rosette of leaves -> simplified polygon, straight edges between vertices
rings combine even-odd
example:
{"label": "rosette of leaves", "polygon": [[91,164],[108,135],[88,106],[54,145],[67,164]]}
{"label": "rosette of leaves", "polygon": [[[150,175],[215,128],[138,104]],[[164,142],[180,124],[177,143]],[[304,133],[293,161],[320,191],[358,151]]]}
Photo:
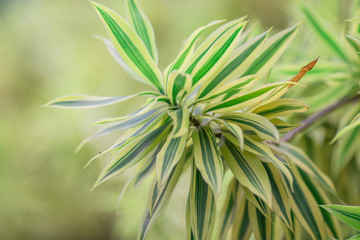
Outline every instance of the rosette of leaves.
{"label": "rosette of leaves", "polygon": [[[355,204],[360,193],[359,188],[350,183],[359,181],[360,161],[360,156],[358,148],[360,144],[360,123],[359,119],[360,105],[360,27],[360,2],[356,0],[347,2],[335,0],[329,1],[311,1],[299,2],[301,13],[305,20],[304,37],[300,43],[302,52],[320,55],[321,60],[314,71],[309,72],[305,84],[309,87],[304,91],[292,92],[292,96],[303,100],[310,105],[310,113],[315,113],[333,105],[340,103],[342,107],[325,119],[312,131],[307,131],[303,137],[297,139],[310,157],[325,171],[337,180],[337,188],[344,199]],[[283,64],[276,73],[279,78],[290,75],[296,72],[296,63],[292,64]],[[296,62],[298,51],[294,49],[292,59]],[[340,11],[346,9],[346,16],[341,16]],[[309,112],[303,114],[304,119],[308,116]]]}
{"label": "rosette of leaves", "polygon": [[[186,41],[174,61],[162,73],[157,65],[157,53],[152,26],[135,0],[126,0],[127,21],[111,10],[97,3],[92,2],[108,32],[110,40],[103,40],[109,50],[129,76],[150,86],[155,90],[143,92],[124,97],[97,97],[81,95],[61,97],[48,103],[48,107],[69,108],[88,108],[109,105],[141,96],[147,98],[146,105],[126,116],[102,119],[95,124],[103,126],[96,134],[88,138],[85,142],[117,130],[124,130],[119,139],[108,149],[95,156],[91,161],[107,155],[113,156],[100,175],[95,186],[122,173],[133,166],[137,166],[137,173],[131,181],[135,185],[148,175],[153,176],[148,205],[139,229],[138,239],[144,239],[154,222],[161,214],[183,172],[190,168],[191,174],[187,208],[187,235],[189,239],[210,239],[214,226],[217,203],[225,172],[229,172],[233,180],[229,186],[223,208],[219,215],[218,237],[224,239],[231,228],[232,239],[247,239],[253,234],[256,239],[269,239],[275,233],[290,239],[304,227],[313,239],[324,239],[327,234],[336,237],[341,236],[335,220],[322,213],[310,191],[324,197],[322,204],[329,204],[328,192],[335,192],[330,180],[296,148],[285,143],[278,145],[279,134],[297,126],[286,122],[281,118],[292,113],[305,111],[308,106],[298,100],[281,98],[308,71],[315,65],[316,61],[311,62],[289,81],[265,84],[260,81],[269,71],[290,43],[298,31],[298,24],[270,37],[268,31],[254,37],[242,32],[247,22],[242,18],[228,22],[215,21],[197,29]],[[216,29],[203,41],[198,43],[199,37],[204,31],[217,25]],[[311,184],[312,190],[305,184],[305,180]]]}

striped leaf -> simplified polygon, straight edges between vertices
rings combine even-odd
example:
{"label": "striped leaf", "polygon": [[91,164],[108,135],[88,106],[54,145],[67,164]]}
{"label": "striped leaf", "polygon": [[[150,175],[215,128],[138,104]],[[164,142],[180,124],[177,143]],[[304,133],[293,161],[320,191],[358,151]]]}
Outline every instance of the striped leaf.
{"label": "striped leaf", "polygon": [[280,82],[278,83],[274,83],[265,85],[253,91],[243,94],[234,96],[219,103],[210,104],[204,109],[204,113],[205,112],[224,113],[232,111],[237,111],[250,106],[259,102],[264,99],[271,94],[272,90],[273,90],[280,86],[292,85],[292,82]]}
{"label": "striped leaf", "polygon": [[203,96],[203,98],[200,93],[199,99],[195,102],[206,102],[233,91],[237,91],[241,89],[249,87],[249,85],[253,84],[257,80],[261,78],[261,76],[253,75],[249,75],[229,83],[221,87],[217,86],[219,88],[215,89],[214,89],[213,93],[207,96],[208,97]]}
{"label": "striped leaf", "polygon": [[161,150],[157,156],[156,163],[156,169],[159,185],[161,186],[165,184],[173,169],[184,154],[187,138],[187,134],[182,135],[184,136],[176,137],[175,137],[171,135],[169,136]]}
{"label": "striped leaf", "polygon": [[220,118],[238,125],[243,129],[255,132],[259,137],[265,140],[269,140],[278,141],[279,137],[279,133],[275,127],[270,121],[263,117],[256,114],[250,113],[229,113],[221,116],[220,117]]}
{"label": "striped leaf", "polygon": [[242,151],[243,149],[244,143],[244,139],[243,132],[241,128],[241,127],[236,124],[229,122],[225,121],[221,121],[226,128],[237,138],[238,142],[238,145]]}
{"label": "striped leaf", "polygon": [[336,193],[335,188],[332,182],[314,163],[298,148],[289,144],[284,142],[280,142],[280,148],[286,151],[286,155],[291,158],[295,165],[306,172],[312,176],[329,191],[333,193]]}
{"label": "striped leaf", "polygon": [[151,86],[155,87],[161,94],[163,92],[161,73],[148,51],[145,45],[132,27],[120,16],[111,10],[97,3],[91,2],[94,6],[105,26],[114,45],[121,57],[133,72]]}
{"label": "striped leaf", "polygon": [[282,31],[268,39],[262,48],[260,54],[256,59],[249,67],[242,76],[250,75],[254,74],[261,75],[265,75],[273,66],[278,60],[283,53],[292,41],[299,29],[299,24]]}
{"label": "striped leaf", "polygon": [[212,130],[212,129],[207,126],[201,126],[196,130],[194,131],[192,137],[194,149],[194,155],[195,163],[197,168],[201,173],[204,179],[209,185],[214,192],[215,196],[220,193],[221,186],[223,177],[223,165],[215,135]]}
{"label": "striped leaf", "polygon": [[96,186],[113,177],[120,174],[141,160],[158,145],[161,141],[163,137],[167,134],[169,127],[169,121],[149,133],[142,136],[136,138],[129,142],[124,146],[119,151],[112,161],[110,161],[100,175],[98,179],[95,184]]}
{"label": "striped leaf", "polygon": [[164,72],[165,80],[166,81],[168,80],[169,74],[176,70],[179,70],[179,72],[184,72],[184,68],[187,67],[187,63],[189,62],[195,48],[195,45],[196,41],[203,32],[207,29],[213,26],[222,22],[224,22],[224,20],[215,20],[217,21],[213,21],[206,25],[201,27],[194,31],[191,35],[186,41],[183,48],[182,49],[175,60],[168,66]]}
{"label": "striped leaf", "polygon": [[103,41],[103,42],[111,55],[115,60],[128,75],[133,79],[143,83],[147,83],[136,74],[124,61],[116,49],[111,41],[105,38],[101,37],[96,37],[98,38]]}
{"label": "striped leaf", "polygon": [[357,127],[360,126],[360,113],[358,113],[348,125],[339,131],[336,135],[332,140],[331,143],[333,143],[338,139],[343,136],[343,135],[348,133]]}
{"label": "striped leaf", "polygon": [[284,175],[288,180],[291,184],[292,180],[292,175],[287,167],[288,163],[285,159],[279,158],[278,158],[266,144],[259,142],[255,141],[248,137],[245,137],[244,140],[245,146],[244,144],[244,149],[263,158],[267,161],[270,162],[276,166]]}
{"label": "striped leaf", "polygon": [[203,178],[201,173],[197,169],[193,164],[191,183],[189,195],[189,213],[192,232],[194,239],[199,240],[211,239],[211,236],[215,218],[215,200],[214,195],[210,187]]}
{"label": "striped leaf", "polygon": [[184,107],[180,107],[180,108],[174,111],[168,113],[173,120],[173,136],[174,138],[179,137],[185,135],[187,135],[189,128],[190,125],[189,120],[189,111],[188,109]]}
{"label": "striped leaf", "polygon": [[264,216],[269,217],[271,216],[271,212],[270,211],[271,209],[269,205],[259,197],[258,196],[253,194],[248,188],[244,187],[242,187],[248,201],[256,207]]}
{"label": "striped leaf", "polygon": [[228,190],[227,188],[226,198],[224,202],[223,208],[220,214],[218,222],[220,223],[219,239],[225,240],[228,232],[232,225],[234,217],[236,212],[235,212],[238,199],[237,200],[238,192],[237,194],[238,188],[238,182],[235,177],[233,179],[229,185]]}
{"label": "striped leaf", "polygon": [[360,207],[358,206],[335,205],[323,205],[322,207],[324,208],[339,219],[348,225],[359,231],[360,231]]}
{"label": "striped leaf", "polygon": [[60,108],[67,108],[71,109],[71,108],[75,109],[80,108],[92,108],[101,107],[120,102],[139,96],[152,96],[150,95],[156,96],[156,93],[146,92],[143,92],[139,93],[127,96],[111,97],[103,97],[84,95],[72,95],[60,97],[53,100],[43,105],[43,107]]}
{"label": "striped leaf", "polygon": [[295,166],[292,166],[292,172],[294,177],[292,186],[293,186],[294,191],[289,190],[291,187],[289,183],[286,178],[288,191],[290,194],[290,201],[292,210],[297,218],[301,224],[306,230],[310,235],[312,239],[316,240],[320,240],[325,239],[325,226],[322,214],[312,194],[307,187],[301,178]]}
{"label": "striped leaf", "polygon": [[358,235],[356,235],[349,238],[346,240],[360,240],[360,234]]}
{"label": "striped leaf", "polygon": [[267,203],[271,206],[271,188],[267,174],[261,162],[255,155],[245,152],[241,152],[239,148],[230,141],[225,138],[225,145],[220,149],[223,155],[225,160],[232,172],[239,182],[242,185],[248,188],[252,192],[257,195],[261,198]]}
{"label": "striped leaf", "polygon": [[144,214],[141,223],[143,223],[139,226],[137,239],[141,240],[145,239],[150,229],[154,223],[161,215],[165,207],[169,200],[182,172],[184,164],[184,159],[182,159],[173,170],[165,186],[161,186],[159,185],[156,177],[155,176],[154,181],[151,186],[150,191],[149,206],[146,210]]}
{"label": "striped leaf", "polygon": [[292,124],[288,123],[281,119],[277,118],[274,118],[269,121],[275,126],[279,133],[286,133],[291,130],[301,125],[296,124]]}
{"label": "striped leaf", "polygon": [[243,19],[240,19],[238,23],[232,27],[228,30],[213,43],[197,63],[193,70],[190,72],[187,69],[187,73],[192,73],[191,74],[193,78],[193,85],[195,89],[199,85],[206,86],[209,79],[213,77],[223,66],[227,61],[231,54],[235,48],[241,33],[246,23],[244,22],[239,22]]}
{"label": "striped leaf", "polygon": [[238,201],[238,207],[237,207],[234,219],[231,238],[233,240],[246,240],[250,239],[251,234],[251,230],[249,217],[248,210],[248,202],[243,194],[241,194],[241,191],[238,191],[238,196],[239,194]]}
{"label": "striped leaf", "polygon": [[212,91],[216,91],[217,88],[223,84],[241,76],[249,65],[254,61],[263,45],[268,35],[269,31],[268,31],[250,40],[246,43],[240,47],[234,50],[231,56],[226,64],[222,69],[207,85],[202,87],[200,91],[199,98],[204,98],[205,96],[212,95]]}
{"label": "striped leaf", "polygon": [[188,74],[182,75],[184,74],[182,74],[176,70],[170,74],[170,75],[166,84],[166,93],[169,98],[174,105],[178,104],[177,98],[179,94],[182,90],[189,93],[192,85],[192,79],[190,75]]}
{"label": "striped leaf", "polygon": [[268,175],[271,184],[272,194],[272,204],[273,202],[272,208],[274,211],[289,228],[292,229],[292,222],[290,210],[290,205],[288,202],[289,200],[288,193],[287,193],[281,178],[280,172],[273,166],[268,164],[264,164],[264,166]]}
{"label": "striped leaf", "polygon": [[306,111],[309,107],[309,106],[300,101],[292,99],[287,99],[283,98],[285,99],[279,99],[263,105],[254,109],[252,112],[262,116],[268,119],[271,119],[277,117],[281,117],[286,116],[292,113],[302,112]]}
{"label": "striped leaf", "polygon": [[138,0],[126,0],[125,2],[127,18],[129,23],[134,29],[146,47],[149,53],[153,59],[157,64],[158,60],[158,56],[157,49],[155,43],[155,37],[153,28],[149,20],[142,10],[140,8],[138,2]]}
{"label": "striped leaf", "polygon": [[193,75],[194,70],[198,64],[217,41],[226,33],[237,24],[239,24],[245,19],[243,18],[239,19],[237,19],[224,24],[221,26],[202,42],[202,43],[195,51],[186,67],[186,68],[185,72],[189,74]]}
{"label": "striped leaf", "polygon": [[271,221],[267,218],[254,206],[250,203],[248,201],[248,211],[251,228],[256,240],[271,240]]}
{"label": "striped leaf", "polygon": [[[303,179],[310,191],[314,197],[318,205],[322,205],[329,204],[333,201],[327,196],[330,194],[327,194],[324,188],[323,188],[306,173],[300,169],[299,171]],[[329,212],[322,208],[320,208],[324,220],[327,226],[327,234],[333,238],[339,239],[343,239],[343,238],[340,225],[336,218],[329,213]]]}

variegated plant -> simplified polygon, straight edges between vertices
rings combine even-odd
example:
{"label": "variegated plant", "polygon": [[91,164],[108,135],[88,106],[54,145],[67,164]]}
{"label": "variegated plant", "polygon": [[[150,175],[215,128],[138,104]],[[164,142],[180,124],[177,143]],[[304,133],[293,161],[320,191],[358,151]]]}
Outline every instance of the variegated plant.
{"label": "variegated plant", "polygon": [[[222,188],[224,173],[229,171],[233,179],[227,190],[226,200],[219,214],[218,239],[225,239],[231,228],[232,239],[248,239],[252,235],[257,239],[280,239],[281,235],[290,239],[301,232],[301,226],[305,228],[312,239],[324,239],[327,235],[342,238],[337,222],[320,209],[312,194],[322,196],[326,205],[329,193],[335,194],[331,181],[298,149],[286,143],[279,143],[279,135],[297,126],[286,122],[281,118],[292,113],[305,111],[308,106],[298,100],[279,98],[315,65],[316,61],[311,62],[289,81],[266,84],[260,81],[269,71],[290,43],[298,31],[299,25],[292,27],[270,37],[270,30],[254,37],[242,32],[247,22],[242,18],[228,22],[215,21],[198,29],[187,39],[175,60],[162,73],[157,65],[157,53],[152,26],[135,0],[126,0],[127,21],[111,10],[97,3],[92,2],[108,32],[110,39],[104,41],[109,50],[129,76],[152,87],[154,91],[143,92],[124,97],[96,97],[81,95],[61,97],[48,103],[48,107],[69,108],[84,108],[99,107],[120,102],[138,96],[147,97],[147,102],[142,108],[126,116],[100,120],[95,124],[103,126],[96,134],[86,139],[83,143],[116,130],[125,131],[114,145],[94,157],[91,161],[112,153],[112,159],[101,173],[95,186],[122,173],[134,165],[138,167],[137,174],[131,181],[136,184],[147,175],[153,175],[149,201],[138,235],[138,239],[144,239],[155,220],[159,217],[182,173],[190,167],[191,175],[187,209],[187,239],[210,239],[214,226],[218,196]],[[196,43],[204,30],[218,26],[202,43]]]}

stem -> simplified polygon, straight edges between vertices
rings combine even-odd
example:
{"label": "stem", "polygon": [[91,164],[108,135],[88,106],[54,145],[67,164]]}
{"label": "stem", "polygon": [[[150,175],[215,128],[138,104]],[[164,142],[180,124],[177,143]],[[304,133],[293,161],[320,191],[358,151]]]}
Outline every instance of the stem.
{"label": "stem", "polygon": [[287,133],[284,137],[281,138],[281,141],[290,141],[299,133],[305,130],[310,127],[313,123],[322,118],[341,107],[349,103],[354,102],[358,100],[360,100],[360,95],[356,95],[346,98],[342,99],[328,106],[316,113],[307,118],[300,123],[302,125]]}

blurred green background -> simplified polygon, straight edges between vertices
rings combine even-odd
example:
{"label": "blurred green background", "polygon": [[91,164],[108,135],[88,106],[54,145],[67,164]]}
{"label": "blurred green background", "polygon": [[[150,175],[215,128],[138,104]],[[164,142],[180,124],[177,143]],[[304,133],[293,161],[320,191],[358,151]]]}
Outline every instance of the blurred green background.
{"label": "blurred green background", "polygon": [[[106,36],[105,29],[87,0],[63,0],[59,1],[39,0],[0,0],[0,239],[135,239],[138,224],[146,204],[148,180],[135,189],[130,189],[125,195],[117,212],[117,199],[129,175],[125,174],[91,192],[90,190],[106,160],[102,159],[83,171],[83,166],[97,152],[103,150],[115,139],[115,135],[89,144],[76,155],[73,151],[83,138],[97,130],[88,126],[96,120],[105,117],[113,117],[129,113],[134,106],[141,104],[141,100],[100,109],[76,111],[40,108],[42,104],[59,96],[77,93],[103,96],[128,95],[146,87],[126,76],[107,51],[101,42],[92,35]],[[287,10],[291,2],[287,0],[181,0],[140,0],[142,7],[154,26],[160,58],[160,68],[164,68],[176,54],[182,42],[196,28],[216,19],[232,19],[247,15],[253,23],[257,19],[264,28],[273,26],[277,29],[286,27],[293,23]],[[183,179],[184,184],[179,185],[165,214],[150,233],[149,239],[182,239],[185,226],[184,212],[187,184],[187,179]],[[100,2],[116,11],[124,16],[124,4],[122,0],[101,0]]]}

